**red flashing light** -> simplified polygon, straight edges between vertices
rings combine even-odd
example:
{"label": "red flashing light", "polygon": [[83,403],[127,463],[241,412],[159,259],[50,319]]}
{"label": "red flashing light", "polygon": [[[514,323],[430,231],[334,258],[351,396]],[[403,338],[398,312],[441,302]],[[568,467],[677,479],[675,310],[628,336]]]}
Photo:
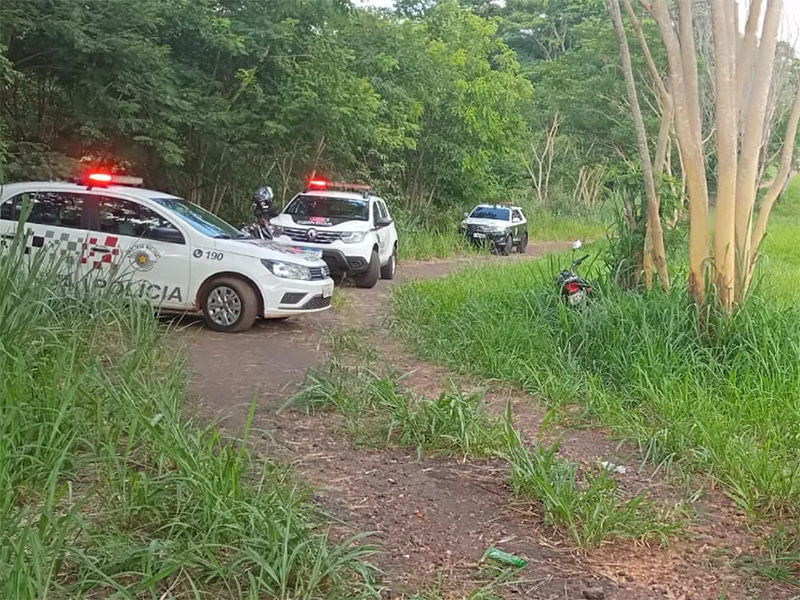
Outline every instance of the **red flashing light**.
{"label": "red flashing light", "polygon": [[88,172],[83,179],[76,180],[89,186],[102,187],[110,185],[115,185],[133,187],[142,187],[143,181],[141,178],[122,175],[117,175],[101,172]]}
{"label": "red flashing light", "polygon": [[93,182],[102,183],[110,183],[112,180],[112,175],[105,173],[91,173],[88,175],[88,179]]}
{"label": "red flashing light", "polygon": [[333,182],[323,179],[315,179],[317,178],[309,180],[307,187],[308,190],[315,189],[322,189],[344,191],[356,191],[366,193],[370,192],[372,188],[369,184],[363,184],[339,182]]}

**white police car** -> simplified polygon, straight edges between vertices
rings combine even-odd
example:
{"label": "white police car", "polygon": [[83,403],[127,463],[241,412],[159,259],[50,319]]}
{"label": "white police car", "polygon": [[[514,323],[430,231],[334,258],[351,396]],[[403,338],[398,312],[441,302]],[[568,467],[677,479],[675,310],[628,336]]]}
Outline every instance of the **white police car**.
{"label": "white police car", "polygon": [[320,179],[312,179],[304,192],[295,196],[278,216],[270,221],[276,241],[286,244],[297,244],[307,251],[319,253],[333,273],[352,275],[357,287],[370,288],[375,286],[379,278],[394,279],[397,266],[398,237],[395,225],[384,200],[373,194],[369,185],[330,182]]}
{"label": "white police car", "polygon": [[211,213],[183,199],[161,192],[141,188],[142,179],[90,172],[81,182],[33,182],[8,184],[0,187],[0,236],[6,240],[13,238],[25,201],[29,201],[32,208],[25,227],[29,232],[26,253],[44,251],[65,257],[64,263],[97,284],[111,286],[121,292],[147,299],[160,308],[172,311],[201,313],[209,327],[217,331],[238,332],[249,329],[257,318],[282,318],[325,310],[331,306],[333,283],[327,265],[318,257],[295,248],[270,241],[252,239]]}

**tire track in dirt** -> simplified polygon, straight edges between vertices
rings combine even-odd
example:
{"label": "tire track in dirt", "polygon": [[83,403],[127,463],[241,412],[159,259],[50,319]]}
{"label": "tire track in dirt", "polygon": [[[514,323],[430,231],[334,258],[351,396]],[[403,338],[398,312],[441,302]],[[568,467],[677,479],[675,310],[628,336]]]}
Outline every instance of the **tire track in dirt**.
{"label": "tire track in dirt", "polygon": [[[701,540],[674,544],[668,551],[619,542],[579,555],[568,540],[543,527],[543,519],[535,505],[512,502],[503,461],[462,461],[419,457],[405,450],[355,450],[350,441],[336,433],[336,416],[313,417],[277,409],[299,387],[308,368],[325,363],[329,356],[328,332],[357,328],[373,332],[371,341],[392,366],[410,375],[405,384],[426,397],[438,397],[452,376],[444,368],[417,360],[387,334],[381,317],[388,315],[392,286],[409,280],[440,277],[472,265],[522,260],[569,248],[569,244],[530,244],[527,256],[479,257],[449,261],[401,264],[395,282],[381,281],[374,290],[340,288],[336,292],[345,298],[344,307],[311,317],[281,322],[263,322],[247,333],[235,335],[218,334],[193,323],[183,333],[193,365],[192,391],[200,415],[220,420],[230,433],[241,431],[251,400],[259,398],[256,426],[266,431],[264,442],[266,450],[293,464],[300,475],[313,486],[315,501],[341,523],[336,529],[343,536],[370,530],[383,551],[374,561],[387,575],[387,599],[434,582],[441,575],[450,598],[462,598],[477,585],[478,562],[487,546],[495,544],[525,556],[529,561],[520,578],[495,589],[501,597],[547,600],[601,597],[610,600],[639,600],[650,599],[717,600],[726,589],[729,598],[789,599],[787,591],[772,587],[756,597],[745,591],[747,581],[728,568],[726,554],[735,554],[753,546],[753,538],[727,500],[717,498],[703,525],[692,528]],[[635,449],[614,444],[601,430],[577,431],[558,430],[563,439],[560,454],[587,466],[603,460],[635,466],[641,458]],[[511,400],[517,426],[532,441],[536,436],[546,410],[529,397],[506,386],[459,378],[458,383],[468,389],[486,388],[489,407],[499,411]],[[619,482],[627,494],[647,490],[665,502],[677,501],[682,495],[650,471],[629,469]]]}

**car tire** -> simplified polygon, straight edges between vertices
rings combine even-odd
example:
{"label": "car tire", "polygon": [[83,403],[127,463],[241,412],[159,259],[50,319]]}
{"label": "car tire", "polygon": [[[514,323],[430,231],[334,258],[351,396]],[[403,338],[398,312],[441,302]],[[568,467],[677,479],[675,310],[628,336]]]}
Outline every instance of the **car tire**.
{"label": "car tire", "polygon": [[509,233],[506,237],[504,246],[501,248],[500,253],[504,256],[508,256],[512,252],[514,245],[513,236]]}
{"label": "car tire", "polygon": [[518,250],[520,254],[526,254],[527,247],[528,243],[528,236],[527,232],[525,232],[518,246]]}
{"label": "car tire", "polygon": [[215,331],[233,333],[243,332],[251,328],[257,318],[258,308],[256,293],[248,283],[236,277],[221,277],[211,282],[204,295],[202,305],[202,311],[206,326]]}
{"label": "car tire", "polygon": [[381,270],[378,252],[374,250],[372,253],[367,271],[355,277],[354,280],[356,287],[368,289],[374,287],[377,283]]}
{"label": "car tire", "polygon": [[388,280],[393,280],[395,276],[396,272],[397,264],[397,247],[395,246],[389,260],[385,266],[381,267],[380,274],[381,279]]}

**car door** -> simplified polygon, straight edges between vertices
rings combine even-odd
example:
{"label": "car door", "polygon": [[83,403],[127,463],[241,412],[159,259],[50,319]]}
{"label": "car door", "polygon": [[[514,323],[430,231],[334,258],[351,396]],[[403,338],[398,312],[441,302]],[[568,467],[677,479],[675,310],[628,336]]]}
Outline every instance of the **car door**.
{"label": "car door", "polygon": [[85,253],[88,234],[85,195],[73,192],[31,190],[17,195],[4,202],[0,208],[0,235],[3,243],[7,245],[14,237],[26,201],[30,202],[31,210],[26,223],[27,232],[25,254],[35,256],[42,252],[46,252],[59,260],[59,269],[62,275],[69,275],[74,280],[84,275],[86,271]]}
{"label": "car door", "polygon": [[521,241],[524,231],[524,220],[521,211],[517,209],[512,209],[512,229],[513,233],[514,241],[517,242]]}
{"label": "car door", "polygon": [[120,290],[151,301],[156,306],[174,309],[187,309],[193,304],[189,292],[191,277],[191,249],[186,233],[169,218],[160,212],[132,199],[100,194],[95,196],[90,222],[89,251],[86,258],[93,267],[102,269],[108,264],[113,275],[113,285]]}
{"label": "car door", "polygon": [[380,261],[382,265],[389,261],[392,251],[390,236],[391,231],[390,226],[387,222],[390,218],[385,204],[380,200],[375,200],[373,204],[373,215],[379,247],[379,253]]}

